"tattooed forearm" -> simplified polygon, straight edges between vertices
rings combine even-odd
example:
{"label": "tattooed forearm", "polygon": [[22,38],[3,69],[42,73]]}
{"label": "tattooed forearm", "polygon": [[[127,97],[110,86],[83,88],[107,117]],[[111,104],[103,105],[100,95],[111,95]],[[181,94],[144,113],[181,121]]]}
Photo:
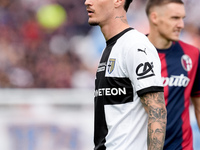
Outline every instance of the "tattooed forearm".
{"label": "tattooed forearm", "polygon": [[116,16],[115,19],[121,19],[121,21],[127,24],[128,23],[127,19],[123,16]]}
{"label": "tattooed forearm", "polygon": [[166,110],[163,108],[156,108],[151,107],[149,113],[148,130],[148,137],[149,149],[154,150],[162,150],[163,148],[164,141],[165,137],[166,123]]}
{"label": "tattooed forearm", "polygon": [[148,149],[151,150],[162,150],[163,148],[165,138],[166,124],[167,113],[165,105],[163,93],[161,92],[159,93],[150,93],[146,94],[141,97],[141,101],[144,107],[147,112],[149,117],[148,124]]}

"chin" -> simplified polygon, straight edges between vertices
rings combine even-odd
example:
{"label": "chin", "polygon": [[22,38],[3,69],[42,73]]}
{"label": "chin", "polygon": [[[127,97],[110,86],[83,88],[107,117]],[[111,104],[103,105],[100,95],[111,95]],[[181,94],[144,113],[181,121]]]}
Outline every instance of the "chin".
{"label": "chin", "polygon": [[89,19],[88,23],[90,24],[88,25],[95,26],[99,25],[99,22],[95,21],[93,21]]}
{"label": "chin", "polygon": [[179,41],[179,38],[175,38],[173,39],[171,40],[173,41]]}
{"label": "chin", "polygon": [[173,37],[169,39],[172,41],[179,41],[179,37]]}
{"label": "chin", "polygon": [[89,25],[94,26],[98,26],[100,24],[93,22],[89,22]]}
{"label": "chin", "polygon": [[179,34],[175,36],[174,37],[174,41],[179,41],[180,39],[180,34]]}

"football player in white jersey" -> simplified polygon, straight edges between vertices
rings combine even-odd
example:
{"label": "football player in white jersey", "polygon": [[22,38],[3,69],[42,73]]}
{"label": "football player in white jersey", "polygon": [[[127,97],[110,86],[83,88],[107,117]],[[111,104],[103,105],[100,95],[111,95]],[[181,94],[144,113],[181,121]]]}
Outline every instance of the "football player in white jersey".
{"label": "football player in white jersey", "polygon": [[167,116],[163,93],[163,85],[161,79],[161,66],[158,55],[154,46],[151,44],[146,36],[134,29],[130,27],[127,20],[126,13],[132,0],[85,0],[85,3],[89,18],[88,23],[91,25],[99,25],[104,36],[107,44],[104,50],[97,70],[95,82],[95,117],[94,138],[95,150],[131,150],[135,149],[140,150],[162,150],[165,138],[166,124],[166,114]]}

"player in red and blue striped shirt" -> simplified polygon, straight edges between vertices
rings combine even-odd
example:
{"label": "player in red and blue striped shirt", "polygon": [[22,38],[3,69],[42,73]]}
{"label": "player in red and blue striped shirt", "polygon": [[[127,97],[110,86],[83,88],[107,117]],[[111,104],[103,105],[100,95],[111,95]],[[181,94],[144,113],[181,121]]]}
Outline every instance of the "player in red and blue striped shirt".
{"label": "player in red and blue striped shirt", "polygon": [[168,113],[167,114],[167,125],[165,143],[164,150],[193,150],[193,139],[191,127],[190,122],[189,113],[190,97],[194,105],[195,112],[199,128],[200,128],[200,54],[198,49],[179,40],[179,36],[181,31],[184,27],[184,23],[183,19],[185,16],[185,12],[184,3],[180,0],[149,0],[146,7],[146,11],[149,21],[150,27],[150,31],[148,37],[149,39],[157,49],[161,62],[162,69],[161,71],[164,87],[165,101]]}

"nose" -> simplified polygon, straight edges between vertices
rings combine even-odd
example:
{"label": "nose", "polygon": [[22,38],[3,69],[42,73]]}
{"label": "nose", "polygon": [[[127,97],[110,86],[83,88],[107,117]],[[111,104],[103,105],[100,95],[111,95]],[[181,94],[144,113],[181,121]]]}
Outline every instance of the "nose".
{"label": "nose", "polygon": [[87,6],[91,5],[91,0],[85,0],[85,4],[84,2],[85,6]]}
{"label": "nose", "polygon": [[181,18],[178,24],[178,27],[182,29],[184,28],[184,20],[182,19]]}

